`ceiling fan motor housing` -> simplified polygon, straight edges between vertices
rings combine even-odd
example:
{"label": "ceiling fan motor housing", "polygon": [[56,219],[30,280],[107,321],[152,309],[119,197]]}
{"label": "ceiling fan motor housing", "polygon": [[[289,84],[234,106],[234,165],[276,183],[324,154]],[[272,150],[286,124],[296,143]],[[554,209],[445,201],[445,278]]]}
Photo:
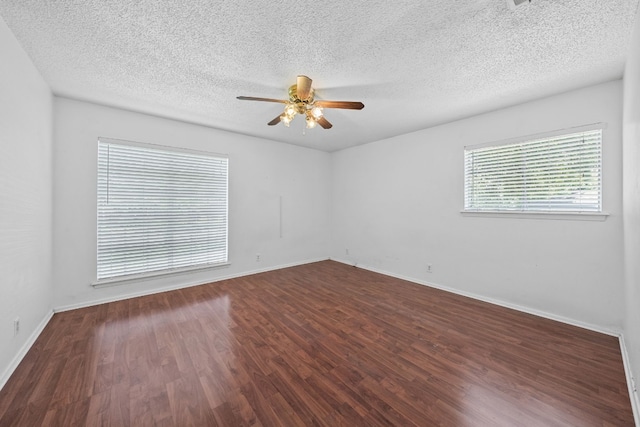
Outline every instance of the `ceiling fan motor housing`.
{"label": "ceiling fan motor housing", "polygon": [[298,97],[297,90],[297,84],[293,84],[289,89],[288,94],[289,92],[289,98],[291,102],[296,103],[301,103],[299,102],[308,103],[313,103],[314,99],[314,89],[312,88],[310,89],[309,94],[306,100],[302,100]]}

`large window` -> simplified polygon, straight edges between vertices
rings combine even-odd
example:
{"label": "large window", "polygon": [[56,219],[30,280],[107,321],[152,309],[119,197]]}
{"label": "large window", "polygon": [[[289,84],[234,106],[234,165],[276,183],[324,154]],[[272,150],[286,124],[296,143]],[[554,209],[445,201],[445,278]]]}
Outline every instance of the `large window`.
{"label": "large window", "polygon": [[227,243],[228,221],[227,209],[228,189],[228,158],[219,155],[99,138],[98,146],[97,278],[99,282],[132,275],[151,274],[193,268],[206,267],[227,262]]}
{"label": "large window", "polygon": [[520,141],[468,147],[464,151],[465,177],[464,212],[538,212],[563,213],[602,213],[602,129],[593,126],[569,133]]}

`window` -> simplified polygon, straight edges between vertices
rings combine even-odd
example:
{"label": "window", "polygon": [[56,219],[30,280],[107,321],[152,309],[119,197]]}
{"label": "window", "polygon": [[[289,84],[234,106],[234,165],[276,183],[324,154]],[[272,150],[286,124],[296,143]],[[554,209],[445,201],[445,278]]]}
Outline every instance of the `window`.
{"label": "window", "polygon": [[98,144],[97,282],[108,281],[125,276],[173,271],[177,269],[201,268],[227,263],[228,203],[228,158],[207,153],[175,149],[99,138]]}
{"label": "window", "polygon": [[597,128],[592,126],[570,133],[520,141],[468,147],[464,151],[465,173],[464,212],[526,212],[565,213],[602,213],[602,163],[601,158],[602,136],[602,125]]}

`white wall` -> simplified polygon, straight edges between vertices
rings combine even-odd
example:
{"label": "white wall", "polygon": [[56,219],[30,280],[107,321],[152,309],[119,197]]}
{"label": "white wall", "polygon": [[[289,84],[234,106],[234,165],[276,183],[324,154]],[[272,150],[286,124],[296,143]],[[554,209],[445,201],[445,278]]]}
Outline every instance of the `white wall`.
{"label": "white wall", "polygon": [[[327,258],[330,235],[330,154],[319,151],[240,135],[142,114],[56,97],[54,103],[55,148],[54,153],[54,261],[55,308],[68,308],[186,284],[204,283],[220,278],[286,265]],[[188,148],[229,154],[230,267],[161,278],[105,288],[95,289],[90,285],[96,278],[96,186],[98,137],[105,137]],[[282,195],[282,237],[280,237],[280,199]],[[256,262],[256,253],[261,254],[261,262]]]}
{"label": "white wall", "polygon": [[[368,268],[505,303],[607,331],[618,331],[622,328],[623,309],[621,187],[621,150],[622,82],[614,81],[405,135],[333,153],[332,258],[358,264]],[[588,124],[605,121],[603,154],[604,170],[604,209],[611,214],[605,221],[554,220],[468,217],[460,215],[463,203],[463,146],[502,140]],[[433,273],[426,273],[427,263],[433,264]]]}
{"label": "white wall", "polygon": [[[624,112],[623,125],[624,129],[623,148],[623,196],[624,230],[626,313],[624,325],[624,334],[631,370],[637,384],[640,377],[640,13],[636,20],[624,76]],[[638,410],[640,410],[640,399],[637,391],[634,396]]]}
{"label": "white wall", "polygon": [[[41,326],[51,313],[52,290],[51,265],[52,203],[51,199],[52,119],[52,95],[47,85],[0,17],[0,57],[0,171],[0,388],[2,386]],[[20,317],[20,332],[14,337],[13,322],[16,317]]]}

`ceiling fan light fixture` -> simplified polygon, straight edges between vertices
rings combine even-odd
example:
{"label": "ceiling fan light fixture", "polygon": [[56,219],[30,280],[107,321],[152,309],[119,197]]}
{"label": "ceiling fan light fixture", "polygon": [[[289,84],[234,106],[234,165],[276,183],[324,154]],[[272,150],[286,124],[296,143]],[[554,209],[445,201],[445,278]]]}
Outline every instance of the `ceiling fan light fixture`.
{"label": "ceiling fan light fixture", "polygon": [[292,103],[288,103],[285,108],[283,113],[291,118],[293,118],[294,117],[297,111],[296,110],[296,105]]}
{"label": "ceiling fan light fixture", "polygon": [[290,116],[285,113],[281,115],[280,118],[283,124],[287,127],[291,126],[290,125],[291,119],[292,121],[293,116]]}
{"label": "ceiling fan light fixture", "polygon": [[315,119],[310,115],[307,115],[306,120],[306,128],[311,129],[315,128],[317,123]]}
{"label": "ceiling fan light fixture", "polygon": [[323,111],[322,107],[317,106],[313,106],[310,111],[313,118],[317,120],[318,119],[323,116]]}

